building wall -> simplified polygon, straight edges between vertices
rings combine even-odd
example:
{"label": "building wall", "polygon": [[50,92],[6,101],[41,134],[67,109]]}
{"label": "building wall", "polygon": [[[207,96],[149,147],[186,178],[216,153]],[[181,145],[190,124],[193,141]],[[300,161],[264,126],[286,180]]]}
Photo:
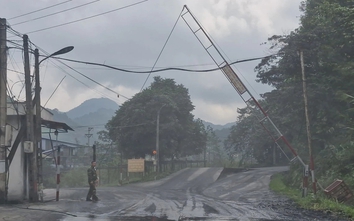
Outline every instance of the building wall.
{"label": "building wall", "polygon": [[[28,178],[28,169],[26,164],[27,162],[25,158],[27,154],[24,153],[23,147],[23,143],[21,141],[16,151],[13,159],[11,164],[9,168],[8,191],[8,201],[22,201],[28,199],[28,191],[29,187]],[[18,115],[25,115],[25,108],[24,103],[15,103],[15,107],[12,103],[7,103],[7,123],[12,126],[13,130],[12,131],[12,140],[11,145],[14,142],[18,134],[19,128],[21,127],[20,116]],[[43,119],[49,120],[53,120],[53,115],[47,109],[42,109],[41,113]]]}
{"label": "building wall", "polygon": [[[26,178],[27,177],[25,171],[25,152],[24,154],[22,143],[20,143],[19,147],[18,147],[11,164],[9,168],[8,193],[8,200],[11,201],[20,201],[24,200],[25,196]],[[17,116],[8,116],[8,123],[11,125],[16,125],[17,128]],[[18,132],[15,127],[13,129],[12,138],[12,143],[16,138]]]}

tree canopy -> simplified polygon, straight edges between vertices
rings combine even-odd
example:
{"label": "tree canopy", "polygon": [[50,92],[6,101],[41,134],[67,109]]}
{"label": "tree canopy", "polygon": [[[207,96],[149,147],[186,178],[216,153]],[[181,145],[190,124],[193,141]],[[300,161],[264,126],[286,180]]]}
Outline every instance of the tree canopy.
{"label": "tree canopy", "polygon": [[145,157],[146,153],[151,155],[156,148],[157,118],[159,114],[159,146],[161,159],[168,158],[172,159],[195,154],[201,153],[204,149],[206,145],[206,132],[204,126],[200,120],[194,120],[194,116],[191,112],[194,108],[187,88],[180,84],[178,84],[172,79],[164,79],[160,77],[155,77],[153,83],[148,87],[123,104],[106,126],[109,132],[109,137],[118,144],[120,149],[126,157]]}
{"label": "tree canopy", "polygon": [[[264,59],[254,68],[257,73],[258,81],[272,86],[273,90],[262,95],[261,103],[276,124],[306,162],[308,162],[308,155],[303,93],[299,52],[303,50],[306,77],[309,113],[312,137],[312,146],[317,172],[321,176],[331,179],[335,176],[346,176],[350,179],[338,165],[342,168],[354,168],[354,146],[351,140],[354,133],[353,126],[354,64],[353,60],[354,56],[354,6],[350,0],[308,0],[303,2],[300,8],[303,13],[300,20],[301,26],[287,35],[275,35],[268,39],[269,49],[278,52],[274,55]],[[270,144],[270,139],[266,136],[254,136],[250,138],[250,134],[264,134],[262,127],[255,126],[255,115],[248,107],[239,111],[240,115],[237,125],[233,127],[231,134],[225,143],[225,147],[236,151],[253,150],[253,156],[260,162],[270,165],[272,162],[267,155],[266,149]],[[341,163],[345,157],[346,165]],[[328,173],[333,173],[329,177]]]}

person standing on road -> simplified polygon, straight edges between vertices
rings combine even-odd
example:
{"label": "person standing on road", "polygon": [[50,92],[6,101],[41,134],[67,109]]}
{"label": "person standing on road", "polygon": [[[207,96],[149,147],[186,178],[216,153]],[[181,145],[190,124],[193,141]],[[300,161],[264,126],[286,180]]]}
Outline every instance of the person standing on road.
{"label": "person standing on road", "polygon": [[86,199],[86,201],[97,201],[99,200],[96,194],[96,186],[98,179],[96,169],[96,162],[94,161],[91,162],[91,166],[87,171],[88,176],[89,190]]}

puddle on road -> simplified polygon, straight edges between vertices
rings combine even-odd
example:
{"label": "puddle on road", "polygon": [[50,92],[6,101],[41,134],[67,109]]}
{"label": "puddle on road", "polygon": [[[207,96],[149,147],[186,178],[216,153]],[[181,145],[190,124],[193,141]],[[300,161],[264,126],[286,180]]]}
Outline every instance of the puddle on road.
{"label": "puddle on road", "polygon": [[86,217],[73,217],[62,219],[61,221],[102,221],[169,221],[169,220],[165,218],[151,217],[127,217],[123,216],[117,217],[102,217],[91,215],[90,215]]}
{"label": "puddle on road", "polygon": [[[136,216],[119,216],[105,217],[101,217],[93,215],[89,215],[85,217],[67,217],[59,221],[171,221],[171,219],[155,217],[151,216],[140,217]],[[208,217],[182,217],[177,221],[211,221],[215,220],[224,221],[240,221],[240,219],[234,218],[228,218]],[[275,221],[277,220],[259,219],[249,219],[249,221]]]}

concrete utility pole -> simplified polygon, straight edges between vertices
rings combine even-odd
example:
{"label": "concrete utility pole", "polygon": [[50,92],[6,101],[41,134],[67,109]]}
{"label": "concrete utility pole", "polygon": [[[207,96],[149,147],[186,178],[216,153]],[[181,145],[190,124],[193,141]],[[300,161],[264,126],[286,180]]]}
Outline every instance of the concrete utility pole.
{"label": "concrete utility pole", "polygon": [[161,172],[160,171],[160,158],[159,141],[159,129],[160,113],[161,109],[165,106],[167,105],[165,103],[164,106],[163,104],[159,110],[158,110],[157,114],[156,135],[156,157],[157,173]]}
{"label": "concrete utility pole", "polygon": [[[25,73],[25,78],[26,100],[26,140],[31,145],[36,147],[38,145],[34,145],[34,132],[33,115],[32,96],[31,89],[32,91],[31,82],[29,57],[28,36],[24,34],[23,38],[24,54],[24,61],[25,65],[24,69]],[[33,202],[37,202],[38,198],[37,175],[38,177],[37,170],[37,149],[33,147],[33,152],[28,154],[29,178],[29,200]]]}
{"label": "concrete utility pole", "polygon": [[37,182],[39,186],[40,196],[42,202],[43,200],[43,183],[42,162],[42,145],[41,139],[42,141],[41,126],[41,110],[40,93],[41,89],[40,85],[39,68],[39,52],[37,48],[36,48],[34,52],[35,62],[35,100],[34,102],[36,107],[35,128],[35,140],[34,138],[35,143],[34,148],[38,151],[36,152],[37,160],[36,158],[37,168]]}
{"label": "concrete utility pole", "polygon": [[5,136],[5,129],[7,117],[7,97],[6,93],[7,69],[7,49],[6,42],[7,38],[6,33],[7,32],[6,27],[6,19],[0,18],[0,203],[4,203],[6,200],[7,191],[6,188],[6,174],[5,163],[6,159]]}
{"label": "concrete utility pole", "polygon": [[[304,103],[305,113],[306,123],[307,137],[309,153],[310,161],[310,168],[312,180],[314,194],[316,194],[316,185],[314,171],[314,165],[312,153],[312,140],[310,128],[310,122],[308,112],[308,103],[307,96],[306,83],[306,79],[304,67],[303,50],[300,50],[301,72],[302,71],[303,91]],[[306,175],[306,170],[305,173]]]}
{"label": "concrete utility pole", "polygon": [[[204,148],[204,167],[206,167],[206,156],[207,148],[207,144]],[[210,159],[209,162],[210,164]]]}

